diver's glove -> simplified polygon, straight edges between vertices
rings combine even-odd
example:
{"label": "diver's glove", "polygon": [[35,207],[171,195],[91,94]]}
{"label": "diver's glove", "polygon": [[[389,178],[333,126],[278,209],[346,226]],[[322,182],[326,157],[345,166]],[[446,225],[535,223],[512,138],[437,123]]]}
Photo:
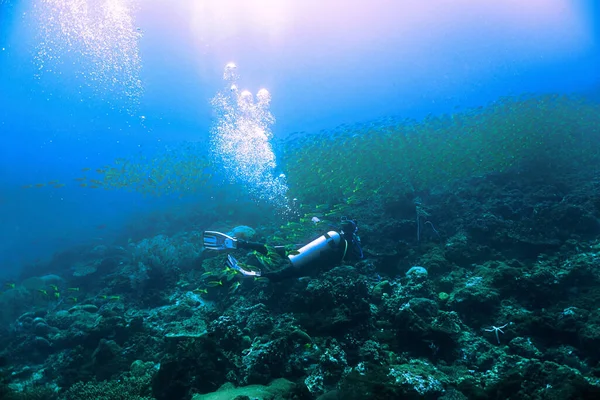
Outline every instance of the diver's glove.
{"label": "diver's glove", "polygon": [[227,266],[232,269],[237,271],[243,275],[247,277],[260,277],[261,275],[261,271],[259,270],[248,270],[241,267],[238,262],[234,257],[229,254],[228,253],[227,260]]}
{"label": "diver's glove", "polygon": [[218,250],[237,249],[237,239],[222,233],[214,231],[204,231],[203,236],[203,244],[206,249],[214,250]]}

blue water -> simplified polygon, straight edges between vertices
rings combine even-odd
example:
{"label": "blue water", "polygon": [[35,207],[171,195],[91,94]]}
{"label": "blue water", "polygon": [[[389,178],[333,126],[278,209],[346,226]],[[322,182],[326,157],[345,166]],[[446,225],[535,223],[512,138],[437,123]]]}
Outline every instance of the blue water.
{"label": "blue water", "polygon": [[[50,46],[63,61],[40,74],[39,50],[44,22],[31,16],[47,1],[0,1],[0,274],[11,275],[27,262],[46,258],[77,243],[109,241],[123,233],[125,226],[140,223],[156,213],[178,210],[210,198],[209,191],[184,198],[154,198],[124,191],[89,191],[70,184],[61,188],[25,189],[21,186],[55,180],[71,183],[84,167],[96,169],[121,157],[161,155],[169,147],[188,141],[208,146],[210,128],[217,117],[209,102],[223,86],[223,67],[233,60],[239,67],[240,85],[254,93],[264,86],[272,95],[271,111],[277,121],[273,128],[274,140],[282,140],[293,132],[315,133],[344,124],[364,123],[386,117],[419,118],[488,104],[502,96],[544,92],[579,93],[598,97],[600,85],[600,8],[595,1],[532,2],[527,16],[520,16],[517,1],[473,8],[466,1],[443,2],[433,11],[420,8],[418,1],[323,2],[280,2],[280,21],[265,10],[264,2],[256,2],[256,15],[234,14],[235,3],[223,2],[224,10],[197,10],[192,0],[179,2],[143,1],[131,13],[139,41],[141,95],[132,101],[119,90],[110,91],[106,81],[91,82],[77,74],[95,61],[77,51],[67,52],[59,36]],[[221,12],[224,18],[205,29],[206,21]],[[520,28],[536,18],[536,3],[543,23]],[[501,23],[495,24],[499,9],[508,10]],[[547,8],[557,6],[559,10],[551,14]],[[62,6],[67,0],[49,2]]]}

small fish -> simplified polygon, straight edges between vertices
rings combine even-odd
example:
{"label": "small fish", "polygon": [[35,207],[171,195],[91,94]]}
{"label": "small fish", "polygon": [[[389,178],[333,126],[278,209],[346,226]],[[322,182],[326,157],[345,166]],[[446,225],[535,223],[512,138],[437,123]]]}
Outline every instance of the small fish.
{"label": "small fish", "polygon": [[34,185],[36,186],[34,187],[39,188],[43,187],[46,185],[43,183],[39,183]]}
{"label": "small fish", "polygon": [[229,281],[230,281],[235,278],[238,273],[240,272],[237,271],[232,272],[234,273],[228,273],[226,276],[226,280]]}
{"label": "small fish", "polygon": [[290,255],[297,255],[301,253],[297,250],[294,250],[287,253],[288,257]]}
{"label": "small fish", "polygon": [[84,177],[78,177],[80,178],[75,178],[75,181],[82,182],[86,180],[86,178]]}
{"label": "small fish", "polygon": [[41,294],[47,296],[48,294],[46,290],[42,289],[40,289],[36,290]]}
{"label": "small fish", "polygon": [[54,185],[58,183],[58,181],[52,180],[54,181],[50,181],[49,180],[48,185]]}
{"label": "small fish", "polygon": [[207,294],[208,292],[208,290],[206,289],[200,289],[198,288],[193,290],[193,293],[200,294]]}
{"label": "small fish", "polygon": [[230,267],[226,267],[222,272],[220,276],[221,277],[225,277],[227,281],[229,281],[236,277],[236,275],[240,272]]}
{"label": "small fish", "polygon": [[15,283],[9,282],[10,283],[6,283],[5,286],[12,289],[15,288]]}
{"label": "small fish", "polygon": [[59,299],[60,297],[60,293],[58,292],[54,292],[53,294],[56,299]]}
{"label": "small fish", "polygon": [[91,170],[91,168],[82,168],[81,170],[82,172],[86,172]]}
{"label": "small fish", "polygon": [[67,290],[70,292],[77,292],[81,290],[77,287],[72,287],[74,288],[68,288]]}
{"label": "small fish", "polygon": [[70,302],[77,303],[78,300],[77,297],[69,297],[68,299]]}
{"label": "small fish", "polygon": [[119,301],[121,300],[121,296],[111,296],[107,298],[110,300],[115,301]]}
{"label": "small fish", "polygon": [[258,276],[254,278],[254,281],[259,282],[268,282],[269,280],[268,278],[264,277],[258,277]]}
{"label": "small fish", "polygon": [[104,295],[99,295],[101,296],[97,296],[101,299],[105,300],[109,297],[108,296]]}
{"label": "small fish", "polygon": [[59,289],[58,289],[57,285],[51,284],[52,285],[48,285],[56,292],[58,292]]}
{"label": "small fish", "polygon": [[81,187],[85,187],[88,185],[86,183],[82,183],[78,185]]}
{"label": "small fish", "polygon": [[214,273],[210,271],[208,271],[204,273],[199,277],[202,279],[203,279],[214,276]]}
{"label": "small fish", "polygon": [[237,290],[241,285],[242,284],[238,281],[234,283],[233,283],[229,290],[229,293],[235,293]]}
{"label": "small fish", "polygon": [[22,188],[24,189],[28,189],[33,187],[33,186],[29,184],[27,185],[23,185]]}
{"label": "small fish", "polygon": [[61,188],[65,186],[65,184],[61,183],[59,183],[52,186],[55,188]]}
{"label": "small fish", "polygon": [[212,287],[222,286],[223,285],[222,281],[210,281],[206,283],[207,286]]}

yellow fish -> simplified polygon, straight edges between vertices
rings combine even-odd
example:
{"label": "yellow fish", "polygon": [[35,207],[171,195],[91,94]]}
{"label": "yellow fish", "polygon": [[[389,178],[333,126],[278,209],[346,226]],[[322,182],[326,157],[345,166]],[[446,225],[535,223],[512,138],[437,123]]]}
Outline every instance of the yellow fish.
{"label": "yellow fish", "polygon": [[204,273],[199,277],[202,279],[209,278],[207,277],[211,277],[215,274],[213,272],[209,271],[208,271]]}
{"label": "yellow fish", "polygon": [[234,293],[241,285],[240,281],[233,283],[229,290],[230,293]]}

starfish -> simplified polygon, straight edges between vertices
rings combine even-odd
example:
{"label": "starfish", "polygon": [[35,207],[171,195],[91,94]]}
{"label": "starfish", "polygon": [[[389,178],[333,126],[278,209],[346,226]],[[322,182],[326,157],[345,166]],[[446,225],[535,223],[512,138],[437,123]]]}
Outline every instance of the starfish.
{"label": "starfish", "polygon": [[499,332],[503,334],[505,333],[502,330],[502,328],[504,328],[511,323],[509,322],[500,327],[492,326],[491,329],[484,329],[485,331],[490,332],[495,332],[496,337],[498,342],[499,345],[500,343],[499,336],[498,332]]}

